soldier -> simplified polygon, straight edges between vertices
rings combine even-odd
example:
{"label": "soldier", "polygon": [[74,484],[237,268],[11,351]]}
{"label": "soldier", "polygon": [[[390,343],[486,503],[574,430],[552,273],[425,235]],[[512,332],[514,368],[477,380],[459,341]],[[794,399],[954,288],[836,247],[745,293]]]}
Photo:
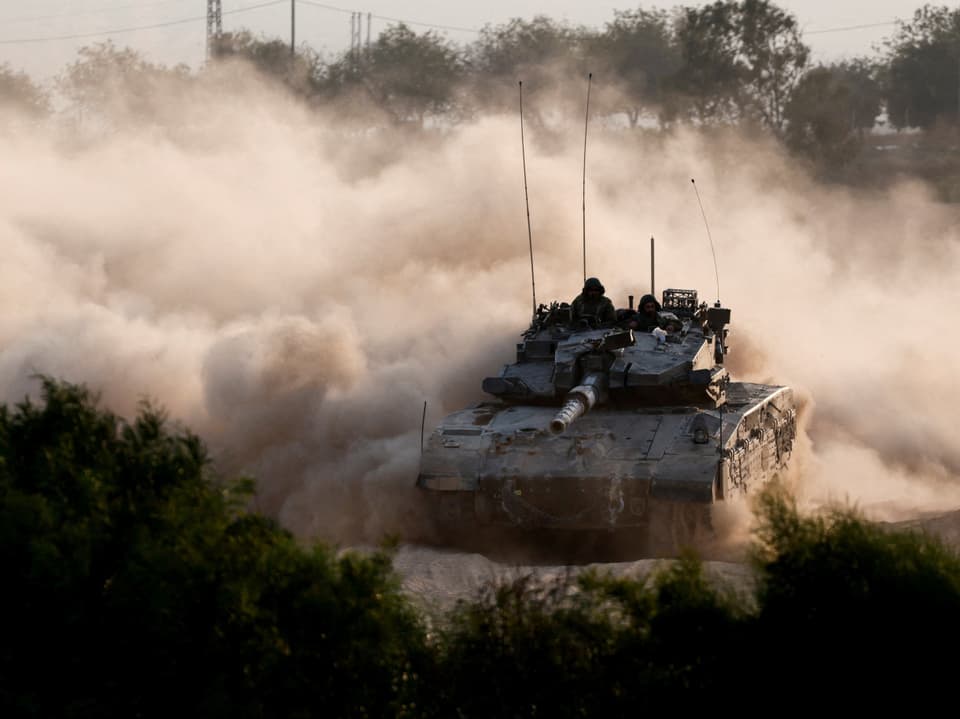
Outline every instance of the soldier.
{"label": "soldier", "polygon": [[668,334],[675,334],[681,332],[683,328],[683,323],[676,314],[669,312],[660,312],[658,316],[661,328],[663,328]]}
{"label": "soldier", "polygon": [[642,332],[649,332],[660,325],[659,313],[660,309],[660,305],[653,294],[647,294],[642,297],[638,306],[638,310],[632,318],[627,322],[627,328]]}
{"label": "soldier", "polygon": [[572,303],[572,312],[574,324],[579,324],[581,320],[587,320],[591,326],[597,326],[605,324],[611,324],[616,321],[616,311],[610,299],[604,296],[605,289],[598,278],[592,277],[585,281],[582,292]]}

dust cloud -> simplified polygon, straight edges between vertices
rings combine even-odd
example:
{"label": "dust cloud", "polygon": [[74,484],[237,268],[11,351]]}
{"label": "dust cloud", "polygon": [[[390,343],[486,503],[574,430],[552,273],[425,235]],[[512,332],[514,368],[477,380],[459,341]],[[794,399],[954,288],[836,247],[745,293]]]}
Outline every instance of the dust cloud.
{"label": "dust cloud", "polygon": [[[301,535],[343,542],[375,540],[384,532],[403,531],[417,469],[423,401],[428,429],[448,412],[482,398],[479,381],[507,361],[531,310],[518,122],[514,117],[487,115],[460,126],[415,132],[343,122],[343,113],[303,106],[250,78],[230,81],[196,80],[153,97],[154,110],[134,117],[121,110],[103,122],[0,123],[0,400],[12,403],[37,392],[36,372],[90,385],[114,411],[130,416],[141,398],[152,397],[208,441],[222,471],[250,473],[258,478],[258,506]],[[773,144],[724,131],[677,130],[661,135],[632,134],[598,123],[591,130],[587,188],[587,274],[600,276],[618,305],[649,288],[648,237],[658,237],[658,287],[698,287],[704,300],[715,300],[713,262],[689,178],[697,179],[717,246],[721,300],[733,310],[731,367],[741,378],[793,384],[808,403],[810,450],[804,458],[804,489],[811,501],[850,499],[886,518],[960,506],[960,446],[955,427],[960,387],[952,375],[959,343],[951,319],[960,299],[958,213],[910,181],[873,195],[817,183]],[[574,117],[529,136],[527,154],[539,301],[574,298],[580,286],[580,186],[582,127]]]}

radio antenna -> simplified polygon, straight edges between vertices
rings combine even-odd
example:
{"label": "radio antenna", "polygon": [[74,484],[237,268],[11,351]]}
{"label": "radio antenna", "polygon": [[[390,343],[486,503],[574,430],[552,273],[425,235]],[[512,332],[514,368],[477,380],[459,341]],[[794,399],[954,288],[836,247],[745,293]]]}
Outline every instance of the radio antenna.
{"label": "radio antenna", "polygon": [[650,258],[651,278],[650,293],[655,296],[655,240],[653,236],[650,237]]}
{"label": "radio antenna", "polygon": [[522,158],[524,186],[528,232],[528,238],[530,259],[533,309],[533,317],[537,316],[537,307],[535,287],[534,260],[532,241],[532,233],[530,213],[525,154],[523,114],[522,81],[518,81],[519,91],[520,119]]}
{"label": "radio antenna", "polygon": [[423,450],[424,438],[425,424],[425,420],[427,408],[427,401],[425,400],[423,405],[422,420],[421,424],[420,445],[420,452],[422,457]]}
{"label": "radio antenna", "polygon": [[715,274],[717,294],[717,304],[719,307],[720,301],[719,274],[718,269],[716,255],[713,241],[709,226],[702,202],[694,179],[691,177],[691,182],[694,188],[705,226],[712,253],[715,270]]}
{"label": "radio antenna", "polygon": [[588,73],[588,77],[586,107],[585,117],[584,138],[583,164],[582,187],[582,205],[583,227],[583,273],[584,283],[586,280],[586,231],[585,208],[585,188],[586,166],[587,138],[587,133],[590,114],[589,110],[590,106],[590,94],[592,82],[592,73]]}

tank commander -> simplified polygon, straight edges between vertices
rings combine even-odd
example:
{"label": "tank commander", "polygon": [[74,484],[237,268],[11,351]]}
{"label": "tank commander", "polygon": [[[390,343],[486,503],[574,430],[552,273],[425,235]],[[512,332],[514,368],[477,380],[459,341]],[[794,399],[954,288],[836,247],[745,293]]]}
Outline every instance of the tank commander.
{"label": "tank commander", "polygon": [[605,324],[613,324],[616,320],[616,312],[612,301],[604,295],[605,289],[597,277],[591,277],[585,281],[581,294],[571,304],[573,321],[577,325],[583,320],[587,320],[591,326],[599,326]]}
{"label": "tank commander", "polygon": [[626,322],[626,328],[641,332],[649,332],[661,325],[659,314],[661,307],[653,294],[647,294],[642,297],[639,303],[637,312]]}

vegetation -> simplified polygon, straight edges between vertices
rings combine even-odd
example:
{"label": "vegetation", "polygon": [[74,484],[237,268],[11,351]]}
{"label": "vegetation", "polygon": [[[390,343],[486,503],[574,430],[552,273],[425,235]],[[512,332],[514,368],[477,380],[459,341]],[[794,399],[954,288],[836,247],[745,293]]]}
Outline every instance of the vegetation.
{"label": "vegetation", "polygon": [[784,113],[787,120],[785,139],[788,146],[800,154],[811,158],[820,166],[833,167],[846,165],[859,153],[864,139],[864,132],[872,128],[882,104],[880,85],[874,68],[861,60],[812,69],[801,78],[791,96]]}
{"label": "vegetation", "polygon": [[130,424],[98,408],[88,390],[44,379],[42,407],[29,402],[0,410],[0,560],[7,576],[0,597],[0,704],[4,716],[170,716],[188,712],[208,716],[385,716],[401,706],[405,696],[404,671],[423,652],[424,636],[416,617],[398,593],[387,555],[336,557],[323,547],[304,549],[272,521],[241,509],[252,491],[250,481],[223,481],[215,475],[200,439],[188,432],[169,429],[161,412],[146,405]]}
{"label": "vegetation", "polygon": [[427,115],[453,114],[457,108],[456,93],[462,74],[462,61],[456,49],[433,32],[418,35],[400,23],[385,30],[368,49],[361,53],[348,53],[326,66],[319,81],[325,100],[346,95],[361,96],[369,104],[385,113],[391,121],[398,124],[412,122],[421,128]]}
{"label": "vegetation", "polygon": [[910,126],[928,128],[940,121],[957,121],[960,106],[960,9],[927,5],[916,12],[912,21],[900,24],[899,30],[887,44],[888,79],[886,97],[891,121],[898,127]]}
{"label": "vegetation", "polygon": [[[596,113],[620,120],[625,126],[666,129],[679,123],[741,125],[753,133],[757,127],[780,138],[791,151],[834,179],[872,181],[912,170],[900,157],[917,155],[913,171],[947,188],[956,178],[947,167],[927,167],[924,153],[940,158],[954,149],[960,113],[960,9],[926,4],[888,38],[880,55],[813,67],[797,18],[769,0],[718,0],[699,6],[678,6],[670,11],[641,8],[619,11],[601,29],[574,26],[542,16],[485,26],[472,43],[456,45],[434,30],[418,33],[402,23],[392,24],[370,43],[324,59],[305,45],[292,52],[284,40],[258,37],[246,31],[227,33],[213,46],[211,60],[199,74],[209,73],[226,61],[241,59],[312,105],[332,107],[355,126],[364,119],[418,129],[433,126],[448,127],[485,110],[515,110],[517,81],[522,78],[531,125],[542,125],[547,111],[563,101],[569,110],[583,101],[581,85],[572,79],[595,73]],[[135,52],[108,41],[80,49],[79,57],[55,83],[69,110],[85,123],[108,127],[119,121],[174,122],[166,103],[171,94],[183,93],[197,76],[183,66],[170,68],[148,62]],[[39,118],[51,111],[48,96],[24,75],[0,65],[0,111],[11,106]],[[890,161],[890,153],[864,157],[865,138],[883,112],[894,128],[919,128],[928,132]]]}
{"label": "vegetation", "polygon": [[788,697],[792,707],[810,709],[822,702],[887,705],[896,693],[923,690],[928,699],[951,688],[952,664],[942,656],[960,641],[960,558],[926,535],[884,531],[845,511],[822,517],[803,517],[783,493],[765,495],[762,528],[755,547],[756,589],[738,596],[708,581],[698,560],[687,556],[645,582],[591,573],[542,586],[529,578],[494,587],[444,617],[421,619],[401,593],[388,553],[335,555],[328,547],[303,547],[273,521],[244,509],[252,489],[250,481],[219,478],[197,436],[169,425],[162,412],[146,404],[130,423],[101,408],[86,388],[43,379],[43,401],[0,408],[0,557],[7,577],[0,598],[0,709],[6,717],[166,716],[186,711],[207,716],[633,716],[645,709],[693,710],[761,695]]}
{"label": "vegetation", "polygon": [[24,73],[15,71],[5,64],[0,64],[0,114],[12,111],[33,118],[41,117],[49,112],[49,96],[39,87]]}

